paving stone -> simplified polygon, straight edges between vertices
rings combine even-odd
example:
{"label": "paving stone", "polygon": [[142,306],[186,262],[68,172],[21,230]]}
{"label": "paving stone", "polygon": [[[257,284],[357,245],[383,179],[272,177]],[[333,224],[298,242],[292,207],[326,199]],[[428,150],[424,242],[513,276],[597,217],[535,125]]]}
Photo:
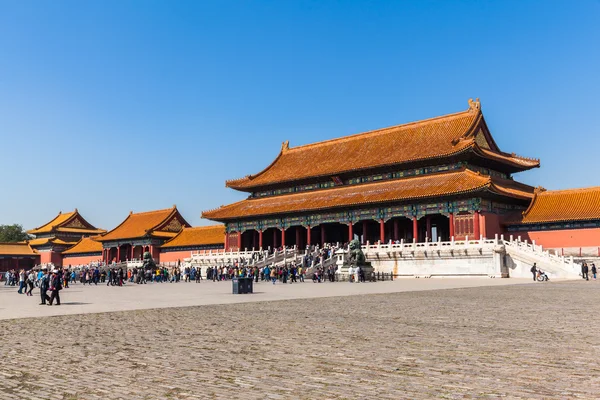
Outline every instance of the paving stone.
{"label": "paving stone", "polygon": [[600,397],[600,346],[597,338],[600,322],[595,316],[594,304],[600,290],[600,283],[575,281],[557,283],[499,286],[233,304],[17,319],[0,321],[0,391],[3,399],[117,400],[124,399],[426,399],[434,398],[451,399],[485,398],[530,399],[568,398],[593,399]]}

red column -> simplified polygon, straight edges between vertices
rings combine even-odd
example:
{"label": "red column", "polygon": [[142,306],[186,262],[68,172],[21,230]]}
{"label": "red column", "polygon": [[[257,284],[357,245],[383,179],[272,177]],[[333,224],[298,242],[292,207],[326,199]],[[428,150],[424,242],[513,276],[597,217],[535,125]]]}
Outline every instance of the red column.
{"label": "red column", "polygon": [[413,216],[413,237],[415,241],[418,241],[418,221],[416,216]]}
{"label": "red column", "polygon": [[284,247],[285,247],[286,243],[285,245],[285,229],[282,228],[281,231],[281,246]]}
{"label": "red column", "polygon": [[349,226],[349,238],[348,240],[349,242],[352,241],[353,237],[353,224],[351,221],[348,226]]}
{"label": "red column", "polygon": [[131,255],[130,260],[133,260],[134,256],[134,247],[132,244],[131,249]]}
{"label": "red column", "polygon": [[307,226],[307,246],[310,246],[311,244],[311,227],[309,226]]}
{"label": "red column", "polygon": [[385,242],[385,224],[383,219],[381,219],[380,222],[380,242],[383,243]]}
{"label": "red column", "polygon": [[449,217],[449,233],[451,238],[455,236],[454,218],[454,214],[450,212]]}
{"label": "red column", "polygon": [[362,244],[366,244],[367,240],[367,234],[368,226],[367,221],[363,221],[362,223],[363,239]]}
{"label": "red column", "polygon": [[238,232],[238,236],[237,241],[238,251],[241,251],[242,249],[242,233],[240,232]]}
{"label": "red column", "polygon": [[320,225],[321,239],[321,245],[324,245],[326,241],[325,228],[326,227],[322,224]]}
{"label": "red column", "polygon": [[262,248],[263,246],[263,231],[261,230],[258,231],[259,239],[259,248]]}
{"label": "red column", "polygon": [[224,251],[228,251],[229,247],[229,234],[227,233],[225,233],[224,240]]}
{"label": "red column", "polygon": [[474,236],[476,240],[479,240],[480,236],[480,226],[479,215],[479,211],[475,211],[473,216],[474,232]]}
{"label": "red column", "polygon": [[117,249],[117,260],[115,261],[120,262],[120,246],[118,246]]}
{"label": "red column", "polygon": [[398,220],[394,218],[393,223],[394,235],[393,239],[396,240],[398,240],[399,236],[399,229]]}
{"label": "red column", "polygon": [[427,236],[431,242],[434,239],[431,237],[432,233],[431,226],[431,218],[430,216],[426,216],[426,228]]}

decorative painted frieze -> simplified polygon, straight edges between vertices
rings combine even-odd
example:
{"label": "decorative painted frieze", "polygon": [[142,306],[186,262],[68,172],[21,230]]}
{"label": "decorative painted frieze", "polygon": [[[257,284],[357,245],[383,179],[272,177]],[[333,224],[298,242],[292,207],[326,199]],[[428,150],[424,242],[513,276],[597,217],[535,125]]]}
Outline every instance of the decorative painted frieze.
{"label": "decorative painted frieze", "polygon": [[251,198],[257,198],[315,190],[335,187],[353,185],[378,181],[423,175],[451,171],[459,170],[466,167],[476,172],[486,175],[503,178],[509,178],[508,174],[470,164],[463,161],[451,164],[418,168],[386,173],[367,175],[355,177],[342,181],[337,177],[332,178],[331,180],[296,186],[251,193]]}
{"label": "decorative painted frieze", "polygon": [[345,224],[354,223],[365,220],[386,221],[395,217],[405,217],[409,219],[415,217],[419,219],[427,215],[441,214],[447,216],[451,213],[471,213],[475,211],[482,211],[493,212],[497,210],[504,212],[509,208],[501,208],[499,203],[495,203],[479,198],[471,198],[444,202],[435,202],[395,205],[384,207],[367,207],[350,210],[344,210],[336,212],[325,212],[301,215],[282,216],[281,218],[274,218],[229,222],[225,224],[227,233],[240,232],[251,230],[263,231],[270,228],[285,229],[294,226],[314,227],[326,223],[341,223]]}

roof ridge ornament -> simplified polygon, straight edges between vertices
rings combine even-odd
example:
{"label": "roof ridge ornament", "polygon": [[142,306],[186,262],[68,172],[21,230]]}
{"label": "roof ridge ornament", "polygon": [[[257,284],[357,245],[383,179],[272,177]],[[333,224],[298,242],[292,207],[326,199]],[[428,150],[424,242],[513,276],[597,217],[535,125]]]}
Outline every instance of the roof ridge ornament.
{"label": "roof ridge ornament", "polygon": [[547,191],[547,189],[541,186],[538,186],[534,188],[534,193],[541,193]]}
{"label": "roof ridge ornament", "polygon": [[477,111],[481,110],[481,104],[479,98],[476,98],[474,102],[472,98],[471,97],[468,101],[469,107],[470,110]]}
{"label": "roof ridge ornament", "polygon": [[282,142],[281,152],[287,152],[289,149],[289,140],[285,140],[287,141]]}

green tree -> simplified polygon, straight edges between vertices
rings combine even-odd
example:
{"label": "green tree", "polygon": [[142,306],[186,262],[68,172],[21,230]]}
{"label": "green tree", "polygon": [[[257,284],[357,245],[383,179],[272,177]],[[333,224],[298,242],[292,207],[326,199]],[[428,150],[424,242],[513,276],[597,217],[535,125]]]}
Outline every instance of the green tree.
{"label": "green tree", "polygon": [[18,224],[14,224],[12,225],[0,225],[0,242],[17,242],[32,239],[23,229],[22,225]]}

